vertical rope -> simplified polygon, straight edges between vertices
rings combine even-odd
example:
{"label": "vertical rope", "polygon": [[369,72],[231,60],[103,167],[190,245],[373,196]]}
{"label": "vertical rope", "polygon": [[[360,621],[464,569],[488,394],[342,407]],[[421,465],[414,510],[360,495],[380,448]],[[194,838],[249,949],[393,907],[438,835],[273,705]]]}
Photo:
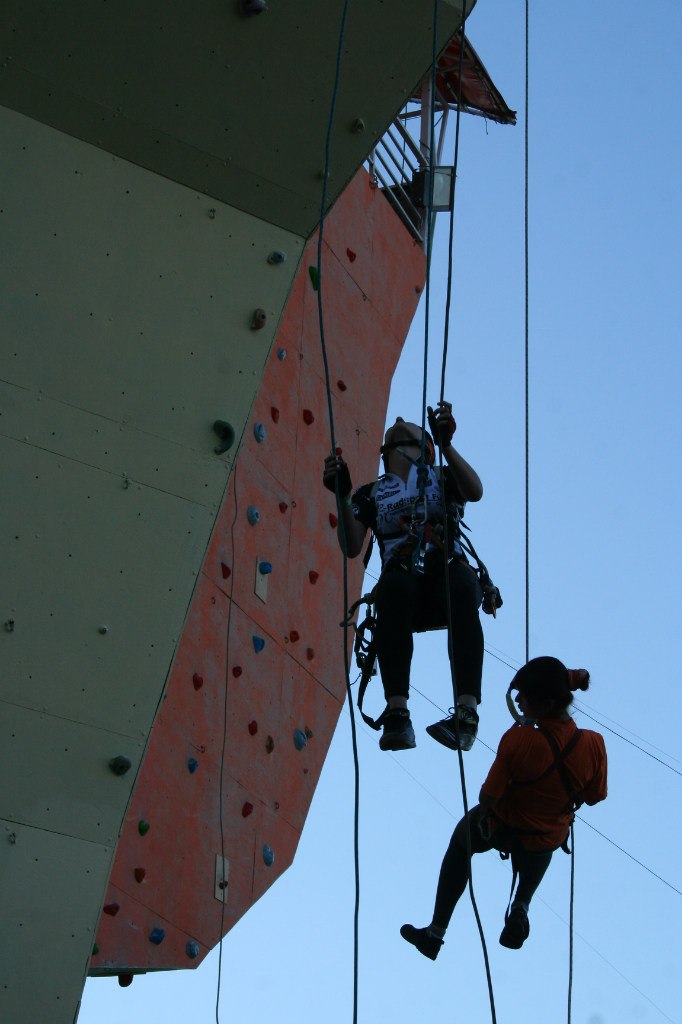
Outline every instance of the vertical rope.
{"label": "vertical rope", "polygon": [[[355,889],[353,934],[354,940],[353,969],[353,1024],[357,1024],[358,1014],[359,937],[360,876],[359,859],[359,765],[356,726],[350,678],[350,668],[348,654],[348,627],[346,610],[348,606],[348,581],[347,548],[343,520],[343,514],[337,480],[336,487],[336,506],[342,544],[343,570],[343,651],[345,682],[349,710],[354,768],[354,865]],[[339,87],[342,56],[349,5],[349,0],[345,0],[341,20],[338,39],[335,72],[326,136],[317,251],[317,301],[320,342],[323,362],[332,454],[336,449],[336,441],[329,367],[324,326],[322,257],[323,253],[323,239],[327,200],[327,190],[330,165],[331,139]]]}
{"label": "vertical rope", "polygon": [[573,966],[574,934],[574,888],[575,866],[575,853],[574,826],[571,822],[570,831],[571,861],[570,884],[570,903],[569,926],[569,969],[567,1023],[571,1024],[572,996]]}
{"label": "vertical rope", "polygon": [[525,84],[524,149],[524,312],[525,338],[525,555],[525,661],[528,662],[530,657],[530,597],[529,514],[530,509],[529,494],[529,127],[528,123],[529,115],[529,0],[525,1]]}

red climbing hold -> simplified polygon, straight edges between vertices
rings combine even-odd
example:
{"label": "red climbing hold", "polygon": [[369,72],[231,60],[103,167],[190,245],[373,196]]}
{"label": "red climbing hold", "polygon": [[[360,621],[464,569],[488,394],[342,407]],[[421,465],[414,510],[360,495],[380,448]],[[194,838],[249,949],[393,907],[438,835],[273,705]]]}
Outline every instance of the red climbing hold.
{"label": "red climbing hold", "polygon": [[271,417],[274,423],[278,423],[280,415],[279,409],[273,406],[272,406],[270,411],[271,413]]}
{"label": "red climbing hold", "polygon": [[247,801],[243,804],[241,813],[244,818],[248,817],[252,813],[254,809],[253,805]]}
{"label": "red climbing hold", "polygon": [[110,916],[116,916],[120,908],[119,904],[115,902],[108,904],[103,906],[103,912]]}
{"label": "red climbing hold", "polygon": [[241,676],[243,670],[241,666],[235,665],[232,670],[233,677],[238,678]]}
{"label": "red climbing hold", "polygon": [[346,253],[348,258],[351,263],[354,262],[357,257],[357,254],[349,248],[347,248]]}
{"label": "red climbing hold", "polygon": [[226,579],[230,577],[231,573],[231,568],[221,561],[221,570],[223,578]]}
{"label": "red climbing hold", "polygon": [[319,573],[314,570],[310,570],[308,574],[309,580],[311,584],[315,584],[319,578]]}
{"label": "red climbing hold", "polygon": [[289,634],[289,640],[293,643],[297,642],[300,638],[300,634],[295,630],[291,630]]}
{"label": "red climbing hold", "polygon": [[285,513],[286,512],[288,508],[288,504],[283,501],[279,503],[279,509],[281,513]]}
{"label": "red climbing hold", "polygon": [[252,720],[248,725],[248,730],[250,735],[255,735],[258,731],[258,725],[256,721]]}
{"label": "red climbing hold", "polygon": [[268,736],[265,745],[266,752],[269,754],[274,750],[274,740],[272,736]]}
{"label": "red climbing hold", "polygon": [[336,447],[335,450],[336,455],[342,455],[343,452],[342,448],[338,447]]}
{"label": "red climbing hold", "polygon": [[194,673],[192,679],[195,690],[199,690],[203,685],[204,681],[202,676],[198,673]]}
{"label": "red climbing hold", "polygon": [[306,650],[306,654],[307,660],[311,661],[314,659],[315,653],[313,648],[308,647]]}
{"label": "red climbing hold", "polygon": [[341,392],[345,392],[347,390],[347,386],[343,380],[341,379],[340,378],[337,382],[337,386],[338,388]]}
{"label": "red climbing hold", "polygon": [[315,417],[312,411],[308,409],[303,409],[303,419],[306,425],[311,425],[314,421]]}
{"label": "red climbing hold", "polygon": [[333,513],[329,513],[329,518],[330,526],[335,529],[338,525],[338,520],[337,516]]}
{"label": "red climbing hold", "polygon": [[144,879],[146,875],[146,870],[143,868],[134,868],[134,875],[136,882],[141,883]]}

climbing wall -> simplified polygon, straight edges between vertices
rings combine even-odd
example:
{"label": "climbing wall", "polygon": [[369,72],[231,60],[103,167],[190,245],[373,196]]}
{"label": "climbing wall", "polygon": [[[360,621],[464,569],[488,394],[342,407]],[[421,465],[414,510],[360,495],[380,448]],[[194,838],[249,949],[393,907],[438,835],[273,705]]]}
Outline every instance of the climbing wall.
{"label": "climbing wall", "polygon": [[[342,563],[336,539],[334,499],[321,485],[322,462],[330,447],[317,303],[308,268],[315,263],[317,239],[309,242],[282,318],[204,563],[120,840],[91,963],[92,975],[194,966],[291,863],[345,695],[342,619]],[[362,170],[335,206],[325,225],[323,298],[337,444],[349,462],[356,484],[375,477],[391,378],[424,281],[424,256]],[[362,564],[350,563],[351,601],[360,589]]]}
{"label": "climbing wall", "polygon": [[[0,963],[17,965],[0,986],[0,1020],[72,1021],[123,819],[232,466],[232,458],[246,425],[303,246],[303,240],[12,111],[0,108],[2,176],[0,290],[3,328],[0,338],[0,447],[4,476],[0,499],[3,546],[1,582],[0,774]],[[231,453],[218,455],[212,421],[229,418],[238,438]],[[108,761],[123,755],[131,769],[115,776]],[[256,308],[266,309],[265,323],[254,330]],[[285,263],[268,263],[273,250],[288,254]]]}

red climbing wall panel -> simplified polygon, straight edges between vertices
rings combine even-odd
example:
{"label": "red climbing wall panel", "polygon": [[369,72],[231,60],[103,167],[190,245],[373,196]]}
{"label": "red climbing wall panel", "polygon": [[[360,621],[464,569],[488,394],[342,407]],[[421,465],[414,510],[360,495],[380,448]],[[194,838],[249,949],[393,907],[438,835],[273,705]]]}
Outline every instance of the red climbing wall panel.
{"label": "red climbing wall panel", "polygon": [[[335,500],[321,485],[321,467],[330,442],[316,296],[307,269],[316,262],[317,237],[310,240],[284,313],[208,550],[121,835],[91,967],[95,973],[194,967],[291,863],[345,696],[342,641],[342,563],[330,517]],[[337,442],[349,462],[356,484],[374,478],[391,378],[424,283],[425,257],[363,170],[355,177],[326,220],[322,290]],[[226,901],[216,898],[216,857],[230,861]],[[363,576],[360,559],[348,566],[351,601],[358,595]],[[259,578],[258,563],[268,562],[272,570]],[[256,594],[256,583],[267,585],[265,600]]]}

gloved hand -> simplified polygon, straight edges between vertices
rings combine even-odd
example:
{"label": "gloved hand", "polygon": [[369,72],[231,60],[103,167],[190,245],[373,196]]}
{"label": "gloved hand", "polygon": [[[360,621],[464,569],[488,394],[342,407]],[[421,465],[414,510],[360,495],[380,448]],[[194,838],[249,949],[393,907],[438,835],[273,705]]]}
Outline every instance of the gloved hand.
{"label": "gloved hand", "polygon": [[452,405],[444,401],[439,402],[435,411],[431,406],[427,407],[428,419],[429,428],[436,444],[440,448],[445,448],[449,445],[456,430],[456,422],[452,414]]}
{"label": "gloved hand", "polygon": [[336,483],[338,479],[338,489],[339,499],[343,499],[350,495],[352,488],[352,484],[349,470],[347,465],[341,456],[335,454],[325,457],[323,477],[323,486],[331,492],[336,495]]}

